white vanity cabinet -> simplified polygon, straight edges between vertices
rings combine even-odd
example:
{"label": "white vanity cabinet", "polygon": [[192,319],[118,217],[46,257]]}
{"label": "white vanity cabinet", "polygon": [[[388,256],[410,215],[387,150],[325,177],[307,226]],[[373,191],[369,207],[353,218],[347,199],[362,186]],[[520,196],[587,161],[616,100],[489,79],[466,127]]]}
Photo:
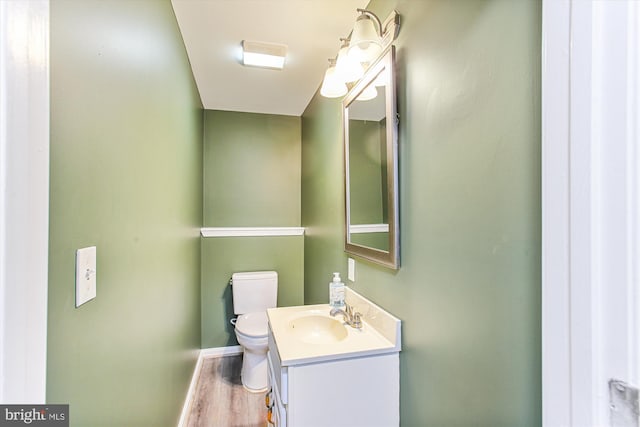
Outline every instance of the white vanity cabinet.
{"label": "white vanity cabinet", "polygon": [[[268,367],[271,391],[266,395],[270,423],[279,427],[399,427],[399,353],[401,349],[401,321],[375,304],[346,286],[345,300],[350,309],[331,317],[331,309],[328,304],[273,308],[266,310],[269,321],[269,336]],[[361,320],[357,329],[349,325],[353,315],[358,314]]]}
{"label": "white vanity cabinet", "polygon": [[280,427],[390,427],[399,425],[399,353],[395,352],[366,356],[350,357],[307,363],[302,361],[283,367],[273,335],[270,328],[268,357],[270,385],[271,389],[267,397],[271,424]]}

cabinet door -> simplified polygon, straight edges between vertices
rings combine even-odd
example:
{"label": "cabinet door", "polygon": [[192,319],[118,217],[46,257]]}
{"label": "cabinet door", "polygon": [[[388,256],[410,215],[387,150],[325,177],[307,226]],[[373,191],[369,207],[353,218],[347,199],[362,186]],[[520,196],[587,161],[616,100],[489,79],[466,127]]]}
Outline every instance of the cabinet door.
{"label": "cabinet door", "polygon": [[391,354],[288,367],[289,399],[287,409],[289,427],[390,427],[399,425],[399,353]]}
{"label": "cabinet door", "polygon": [[288,404],[288,383],[287,381],[288,367],[283,367],[280,360],[277,347],[273,338],[271,329],[269,329],[269,349],[267,353],[267,357],[270,368],[273,372],[273,383],[274,387],[277,387],[281,400],[284,404]]}
{"label": "cabinet door", "polygon": [[281,375],[281,369],[275,368],[273,363],[273,359],[268,356],[268,374],[270,390],[268,393],[268,420],[271,426],[282,427],[286,427],[287,423],[287,419],[286,408],[282,401],[279,386],[280,382],[275,379]]}
{"label": "cabinet door", "polygon": [[274,404],[272,409],[274,424],[277,427],[286,427],[287,423],[287,417],[286,408],[283,404],[277,391],[277,389],[274,389]]}

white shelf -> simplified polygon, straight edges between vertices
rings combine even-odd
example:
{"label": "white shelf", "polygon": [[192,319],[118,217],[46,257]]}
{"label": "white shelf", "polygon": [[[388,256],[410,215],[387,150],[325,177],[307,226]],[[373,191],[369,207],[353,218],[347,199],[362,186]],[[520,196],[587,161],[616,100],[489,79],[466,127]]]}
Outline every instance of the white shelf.
{"label": "white shelf", "polygon": [[274,236],[295,236],[304,235],[305,227],[209,227],[205,228],[201,228],[201,237],[251,237]]}

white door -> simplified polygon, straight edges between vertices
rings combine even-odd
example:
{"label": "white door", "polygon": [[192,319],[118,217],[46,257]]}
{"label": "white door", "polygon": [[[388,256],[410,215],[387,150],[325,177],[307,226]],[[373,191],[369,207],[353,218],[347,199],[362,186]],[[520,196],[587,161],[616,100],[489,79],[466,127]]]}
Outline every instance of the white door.
{"label": "white door", "polygon": [[562,426],[581,427],[594,426],[639,427],[638,388],[640,380],[640,2],[633,0],[544,0],[543,5],[543,87],[542,91],[543,149],[543,315],[543,422],[546,427]]}

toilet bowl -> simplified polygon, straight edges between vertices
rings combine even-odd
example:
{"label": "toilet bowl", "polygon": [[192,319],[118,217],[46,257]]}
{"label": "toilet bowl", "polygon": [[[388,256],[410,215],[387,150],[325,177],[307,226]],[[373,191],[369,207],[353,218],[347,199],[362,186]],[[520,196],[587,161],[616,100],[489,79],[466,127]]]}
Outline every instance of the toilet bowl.
{"label": "toilet bowl", "polygon": [[268,346],[268,322],[266,309],[275,307],[277,302],[277,273],[273,271],[266,271],[262,272],[252,272],[234,273],[232,277],[232,292],[234,311],[238,316],[235,322],[235,332],[238,343],[243,347],[243,360],[241,377],[243,386],[251,392],[261,392],[266,390],[268,386],[267,354]]}
{"label": "toilet bowl", "polygon": [[256,312],[242,315],[237,318],[235,330],[237,341],[243,347],[242,382],[244,387],[250,391],[257,392],[265,391],[267,388],[267,361],[266,354],[268,349],[267,318],[266,312]]}

